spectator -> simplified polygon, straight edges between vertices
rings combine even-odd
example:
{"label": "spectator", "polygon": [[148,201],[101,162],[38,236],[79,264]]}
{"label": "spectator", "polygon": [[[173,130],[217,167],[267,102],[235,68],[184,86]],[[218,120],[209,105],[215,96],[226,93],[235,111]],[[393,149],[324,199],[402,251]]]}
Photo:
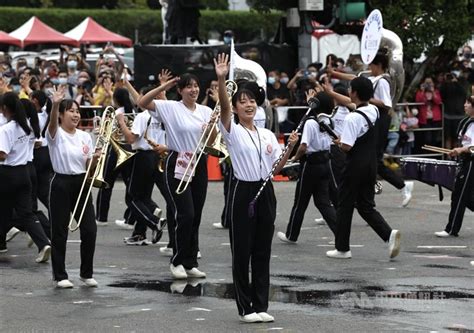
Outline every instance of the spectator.
{"label": "spectator", "polygon": [[78,87],[77,95],[75,100],[78,104],[80,106],[89,106],[94,104],[94,100],[92,91],[93,87],[93,83],[89,80],[85,80],[87,81],[82,82]]}
{"label": "spectator", "polygon": [[453,148],[457,139],[457,133],[456,133],[459,122],[464,116],[464,102],[466,98],[466,92],[453,73],[447,73],[445,76],[445,80],[440,87],[440,92],[444,105],[444,125],[445,147],[449,149]]}
{"label": "spectator", "polygon": [[281,84],[280,80],[281,76],[279,70],[273,70],[268,73],[267,83],[267,97],[270,103],[274,107],[285,106],[289,104],[290,100],[290,96],[289,91],[287,87]]}
{"label": "spectator", "polygon": [[205,96],[201,103],[203,105],[205,105],[212,109],[214,109],[216,105],[216,103],[218,99],[218,90],[217,92],[218,85],[218,81],[213,79],[210,83],[209,88],[206,89]]}
{"label": "spectator", "polygon": [[[419,108],[418,118],[419,120],[419,126],[422,128],[438,128],[442,127],[442,99],[439,90],[435,88],[433,80],[431,77],[426,77],[420,87],[416,94],[415,99],[416,103],[424,103]],[[439,135],[439,131],[424,131],[420,138],[421,140],[420,145],[427,144],[437,146],[441,146],[441,136]]]}
{"label": "spectator", "polygon": [[76,86],[70,83],[69,84],[68,75],[68,70],[65,68],[61,68],[59,71],[57,84],[65,89],[65,99],[75,99],[77,92]]}
{"label": "spectator", "polygon": [[114,81],[113,74],[108,71],[103,71],[99,73],[99,77],[97,83],[92,90],[94,98],[94,105],[98,105],[105,106],[111,105],[112,101],[113,94],[114,88]]}
{"label": "spectator", "polygon": [[224,44],[229,45],[231,45],[231,43],[234,38],[234,34],[232,30],[226,30],[223,35],[223,38]]}
{"label": "spectator", "polygon": [[281,72],[280,75],[280,82],[283,86],[287,87],[288,81],[289,83],[289,78],[287,73],[285,72]]}
{"label": "spectator", "polygon": [[412,151],[414,147],[415,136],[412,130],[419,127],[418,126],[419,121],[417,117],[418,113],[418,109],[415,107],[410,109],[408,105],[405,108],[405,114],[402,119],[402,123],[400,126],[400,136],[399,145],[401,149],[401,155],[411,155]]}

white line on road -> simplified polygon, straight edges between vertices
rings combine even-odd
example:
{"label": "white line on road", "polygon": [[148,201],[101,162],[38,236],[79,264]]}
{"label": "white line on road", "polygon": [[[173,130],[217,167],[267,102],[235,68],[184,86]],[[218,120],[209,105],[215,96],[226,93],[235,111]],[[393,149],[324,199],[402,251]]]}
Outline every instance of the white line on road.
{"label": "white line on road", "polygon": [[434,248],[443,248],[450,249],[448,248],[460,249],[467,248],[467,246],[448,245],[445,246],[443,245],[420,245],[422,246],[417,246],[417,248],[436,249]]}

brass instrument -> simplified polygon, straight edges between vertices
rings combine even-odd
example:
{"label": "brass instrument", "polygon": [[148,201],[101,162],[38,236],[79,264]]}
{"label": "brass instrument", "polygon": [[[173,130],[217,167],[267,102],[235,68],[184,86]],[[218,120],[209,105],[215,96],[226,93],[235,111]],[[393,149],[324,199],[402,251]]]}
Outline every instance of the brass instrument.
{"label": "brass instrument", "polygon": [[[84,179],[79,192],[77,200],[68,225],[69,230],[73,232],[79,228],[82,221],[83,214],[92,190],[92,187],[105,188],[110,186],[104,181],[104,172],[108,146],[109,146],[114,127],[115,118],[114,113],[115,111],[113,107],[109,106],[104,111],[101,118],[96,145],[94,151],[101,148],[101,153],[99,157],[93,174],[91,176],[92,160],[88,165]],[[79,216],[76,222],[75,217],[78,211],[82,196],[86,196],[82,202],[82,208]]]}
{"label": "brass instrument", "polygon": [[[213,131],[217,126],[218,122],[220,118],[220,105],[219,101],[218,101],[211,115],[211,119],[204,129],[196,147],[190,160],[186,168],[181,180],[176,189],[176,194],[182,194],[187,188],[190,182],[191,177],[194,173],[200,159],[204,153],[209,142],[210,137]],[[226,83],[226,89],[227,95],[230,100],[236,92],[238,88],[237,84],[233,81],[229,80]]]}
{"label": "brass instrument", "polygon": [[[122,166],[122,165],[128,161],[137,153],[131,152],[123,148],[122,145],[127,143],[125,139],[121,129],[117,121],[115,121],[113,130],[110,142],[112,147],[117,155],[117,161],[114,170],[116,170]],[[129,129],[133,124],[133,117],[137,114],[133,113],[126,113],[123,115],[127,118],[126,125]]]}
{"label": "brass instrument", "polygon": [[[164,171],[166,157],[168,156],[168,152],[167,151],[160,154],[160,159],[158,163],[158,168],[159,172],[163,173]],[[157,143],[152,140],[148,138],[148,127],[149,129],[148,125],[147,127],[144,134],[144,138],[151,147],[153,148],[158,145]]]}

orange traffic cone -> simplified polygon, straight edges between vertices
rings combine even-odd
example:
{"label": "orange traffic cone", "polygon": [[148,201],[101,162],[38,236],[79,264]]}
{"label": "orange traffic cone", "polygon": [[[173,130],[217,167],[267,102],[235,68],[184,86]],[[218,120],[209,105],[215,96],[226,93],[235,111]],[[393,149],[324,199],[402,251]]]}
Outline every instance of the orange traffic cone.
{"label": "orange traffic cone", "polygon": [[214,156],[208,155],[207,165],[208,171],[208,180],[211,181],[221,181],[222,179],[222,174],[221,169],[219,163],[219,158]]}
{"label": "orange traffic cone", "polygon": [[[275,181],[287,181],[290,179],[287,177],[283,176],[280,174],[276,175],[275,175],[273,179]],[[282,150],[283,150],[285,146],[284,140],[284,136],[282,133],[278,138],[278,143],[279,143]]]}

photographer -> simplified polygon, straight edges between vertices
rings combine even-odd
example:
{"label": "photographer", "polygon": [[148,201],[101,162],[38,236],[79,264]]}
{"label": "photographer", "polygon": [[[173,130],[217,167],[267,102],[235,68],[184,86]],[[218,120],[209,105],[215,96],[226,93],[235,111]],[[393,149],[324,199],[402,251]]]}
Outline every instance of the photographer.
{"label": "photographer", "polygon": [[[416,94],[415,101],[418,103],[424,103],[419,108],[419,115],[418,113],[419,125],[422,128],[436,128],[442,126],[442,110],[441,112],[442,99],[439,91],[435,88],[433,80],[431,77],[426,77],[420,87]],[[441,144],[441,139],[437,132],[425,131],[420,136],[420,145],[426,144],[440,146]]]}

